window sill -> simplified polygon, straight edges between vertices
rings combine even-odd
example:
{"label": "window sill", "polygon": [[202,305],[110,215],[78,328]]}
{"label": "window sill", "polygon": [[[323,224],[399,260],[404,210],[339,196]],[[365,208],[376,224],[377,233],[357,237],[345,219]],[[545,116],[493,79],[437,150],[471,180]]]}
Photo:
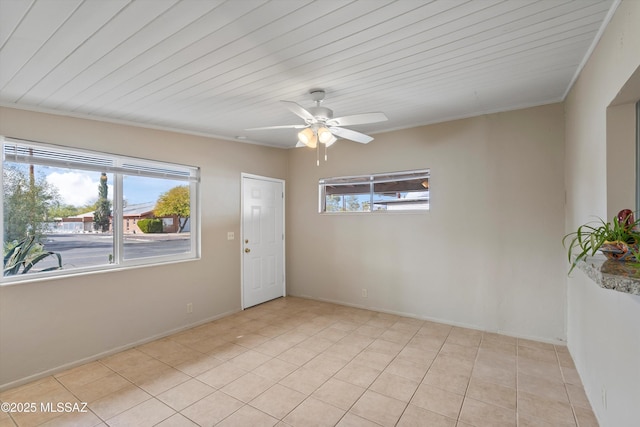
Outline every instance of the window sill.
{"label": "window sill", "polygon": [[152,267],[156,268],[162,266],[187,262],[198,261],[202,260],[200,256],[183,258],[150,263],[133,264],[109,264],[95,267],[91,267],[80,269],[64,270],[57,270],[52,272],[27,274],[21,275],[0,277],[0,288],[36,282],[51,281],[62,279],[63,280],[78,276],[83,276],[113,272],[118,272],[142,268]]}
{"label": "window sill", "polygon": [[630,263],[608,260],[603,256],[593,256],[577,263],[577,267],[584,272],[595,282],[602,288],[614,290],[635,295],[640,295],[640,265],[634,263]]}

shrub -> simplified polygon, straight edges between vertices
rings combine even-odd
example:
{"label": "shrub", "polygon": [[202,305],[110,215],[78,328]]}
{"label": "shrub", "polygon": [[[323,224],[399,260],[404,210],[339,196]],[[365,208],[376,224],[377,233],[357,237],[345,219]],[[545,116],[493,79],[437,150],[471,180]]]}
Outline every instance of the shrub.
{"label": "shrub", "polygon": [[48,257],[52,256],[57,258],[57,265],[52,267],[47,268],[40,270],[43,272],[62,269],[62,259],[60,254],[53,252],[44,250],[44,246],[40,243],[35,241],[35,236],[29,236],[19,241],[14,241],[4,245],[3,249],[4,255],[4,263],[3,276],[9,276],[27,273],[39,262]]}
{"label": "shrub", "polygon": [[163,233],[163,223],[161,219],[142,219],[137,222],[138,226],[143,233]]}

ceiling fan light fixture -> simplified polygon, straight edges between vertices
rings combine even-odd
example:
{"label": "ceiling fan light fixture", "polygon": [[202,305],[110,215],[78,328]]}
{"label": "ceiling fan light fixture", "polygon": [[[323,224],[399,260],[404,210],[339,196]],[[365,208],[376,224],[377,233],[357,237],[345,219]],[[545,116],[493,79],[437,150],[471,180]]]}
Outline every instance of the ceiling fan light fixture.
{"label": "ceiling fan light fixture", "polygon": [[310,128],[306,128],[304,129],[298,133],[298,140],[305,145],[311,148],[315,148],[317,145],[317,137],[314,131]]}
{"label": "ceiling fan light fixture", "polygon": [[332,145],[337,141],[337,139],[332,133],[330,138],[326,143],[325,141],[325,146],[328,147]]}
{"label": "ceiling fan light fixture", "polygon": [[329,129],[323,126],[317,130],[318,139],[320,143],[327,144],[331,142],[335,142],[335,138]]}

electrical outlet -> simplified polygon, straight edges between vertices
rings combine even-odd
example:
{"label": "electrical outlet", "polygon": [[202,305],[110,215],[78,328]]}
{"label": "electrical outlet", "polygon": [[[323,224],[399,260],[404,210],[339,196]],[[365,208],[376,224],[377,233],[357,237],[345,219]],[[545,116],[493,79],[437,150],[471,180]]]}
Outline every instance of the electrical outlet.
{"label": "electrical outlet", "polygon": [[362,297],[366,298],[368,297],[368,293],[367,289],[364,289],[364,287],[361,291]]}
{"label": "electrical outlet", "polygon": [[193,305],[192,303],[188,303],[187,306],[187,311],[185,312],[189,313],[192,313],[193,311]]}
{"label": "electrical outlet", "polygon": [[228,232],[227,235],[227,239],[230,240],[234,240],[235,238],[234,232]]}

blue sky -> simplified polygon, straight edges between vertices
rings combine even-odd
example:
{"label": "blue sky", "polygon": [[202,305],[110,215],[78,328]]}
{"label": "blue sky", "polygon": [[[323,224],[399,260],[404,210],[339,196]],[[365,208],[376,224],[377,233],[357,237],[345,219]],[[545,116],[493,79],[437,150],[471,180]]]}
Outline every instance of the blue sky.
{"label": "blue sky", "polygon": [[[93,203],[97,200],[100,173],[77,170],[64,169],[42,166],[36,166],[36,174],[44,174],[47,181],[58,189],[63,204],[69,204],[75,206],[82,206]],[[155,202],[161,194],[178,185],[184,185],[184,182],[163,179],[147,178],[135,176],[125,176],[123,184],[123,192],[125,200],[129,205],[148,202]],[[108,173],[109,199],[113,197],[113,175]]]}

